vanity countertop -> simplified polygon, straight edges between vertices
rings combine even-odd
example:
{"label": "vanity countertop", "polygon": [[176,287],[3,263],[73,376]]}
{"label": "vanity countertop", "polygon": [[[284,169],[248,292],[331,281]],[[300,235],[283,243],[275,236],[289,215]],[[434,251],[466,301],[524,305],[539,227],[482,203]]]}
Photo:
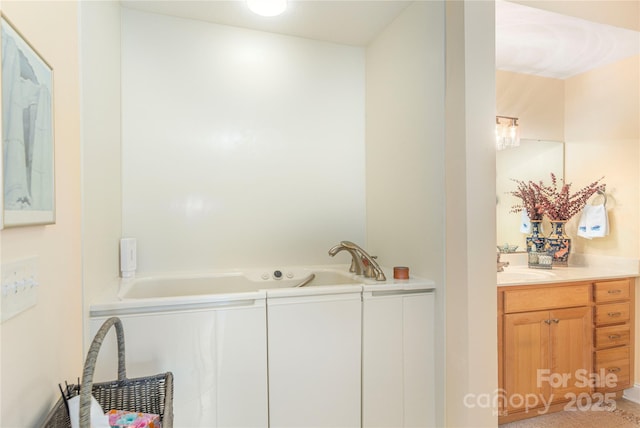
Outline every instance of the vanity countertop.
{"label": "vanity countertop", "polygon": [[509,266],[505,267],[503,272],[497,272],[497,286],[509,286],[533,284],[544,284],[562,282],[585,281],[634,277],[640,276],[640,262],[636,259],[631,259],[603,256],[593,256],[573,254],[568,267],[555,267],[551,269],[530,269],[526,263],[526,254],[508,254],[501,257],[501,261],[509,261]]}

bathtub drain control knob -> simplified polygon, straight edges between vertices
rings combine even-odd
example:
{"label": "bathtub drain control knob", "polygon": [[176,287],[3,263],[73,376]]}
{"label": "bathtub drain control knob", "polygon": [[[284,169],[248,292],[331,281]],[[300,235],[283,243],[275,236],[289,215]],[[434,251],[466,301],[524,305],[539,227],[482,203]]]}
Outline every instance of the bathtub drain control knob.
{"label": "bathtub drain control knob", "polygon": [[273,273],[273,277],[276,279],[281,279],[282,277],[282,272],[279,270],[275,270]]}

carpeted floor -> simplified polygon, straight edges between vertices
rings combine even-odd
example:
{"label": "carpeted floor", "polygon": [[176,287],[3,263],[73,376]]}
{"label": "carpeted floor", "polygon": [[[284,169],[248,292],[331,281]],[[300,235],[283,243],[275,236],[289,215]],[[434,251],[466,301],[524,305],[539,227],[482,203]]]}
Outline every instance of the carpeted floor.
{"label": "carpeted floor", "polygon": [[501,428],[635,428],[640,427],[640,404],[635,403],[624,399],[616,400],[616,408],[606,408],[596,411],[592,410],[586,411],[566,411],[548,414],[529,419],[504,424],[499,426]]}

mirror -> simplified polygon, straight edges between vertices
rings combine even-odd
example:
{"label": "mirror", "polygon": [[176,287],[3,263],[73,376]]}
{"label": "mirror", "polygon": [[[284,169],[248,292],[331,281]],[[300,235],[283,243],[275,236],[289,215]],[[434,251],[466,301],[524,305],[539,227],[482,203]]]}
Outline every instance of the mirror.
{"label": "mirror", "polygon": [[[520,232],[521,213],[511,213],[511,207],[520,201],[509,193],[516,189],[516,184],[512,179],[527,181],[543,181],[549,184],[552,171],[560,179],[564,178],[564,142],[552,141],[532,140],[522,139],[519,147],[497,151],[496,156],[496,184],[497,200],[496,207],[497,245],[503,247],[506,243],[511,246],[518,245],[517,252],[526,251],[525,242],[525,234]],[[549,230],[548,225],[542,225],[545,233]]]}

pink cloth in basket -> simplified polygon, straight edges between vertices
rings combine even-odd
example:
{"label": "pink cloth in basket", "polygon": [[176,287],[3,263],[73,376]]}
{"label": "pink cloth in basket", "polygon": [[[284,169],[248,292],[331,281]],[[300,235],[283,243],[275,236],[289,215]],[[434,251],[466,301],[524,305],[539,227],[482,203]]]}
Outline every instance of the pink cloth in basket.
{"label": "pink cloth in basket", "polygon": [[161,424],[159,415],[135,412],[131,412],[118,410],[111,410],[106,414],[109,418],[109,423],[112,428],[161,428]]}

